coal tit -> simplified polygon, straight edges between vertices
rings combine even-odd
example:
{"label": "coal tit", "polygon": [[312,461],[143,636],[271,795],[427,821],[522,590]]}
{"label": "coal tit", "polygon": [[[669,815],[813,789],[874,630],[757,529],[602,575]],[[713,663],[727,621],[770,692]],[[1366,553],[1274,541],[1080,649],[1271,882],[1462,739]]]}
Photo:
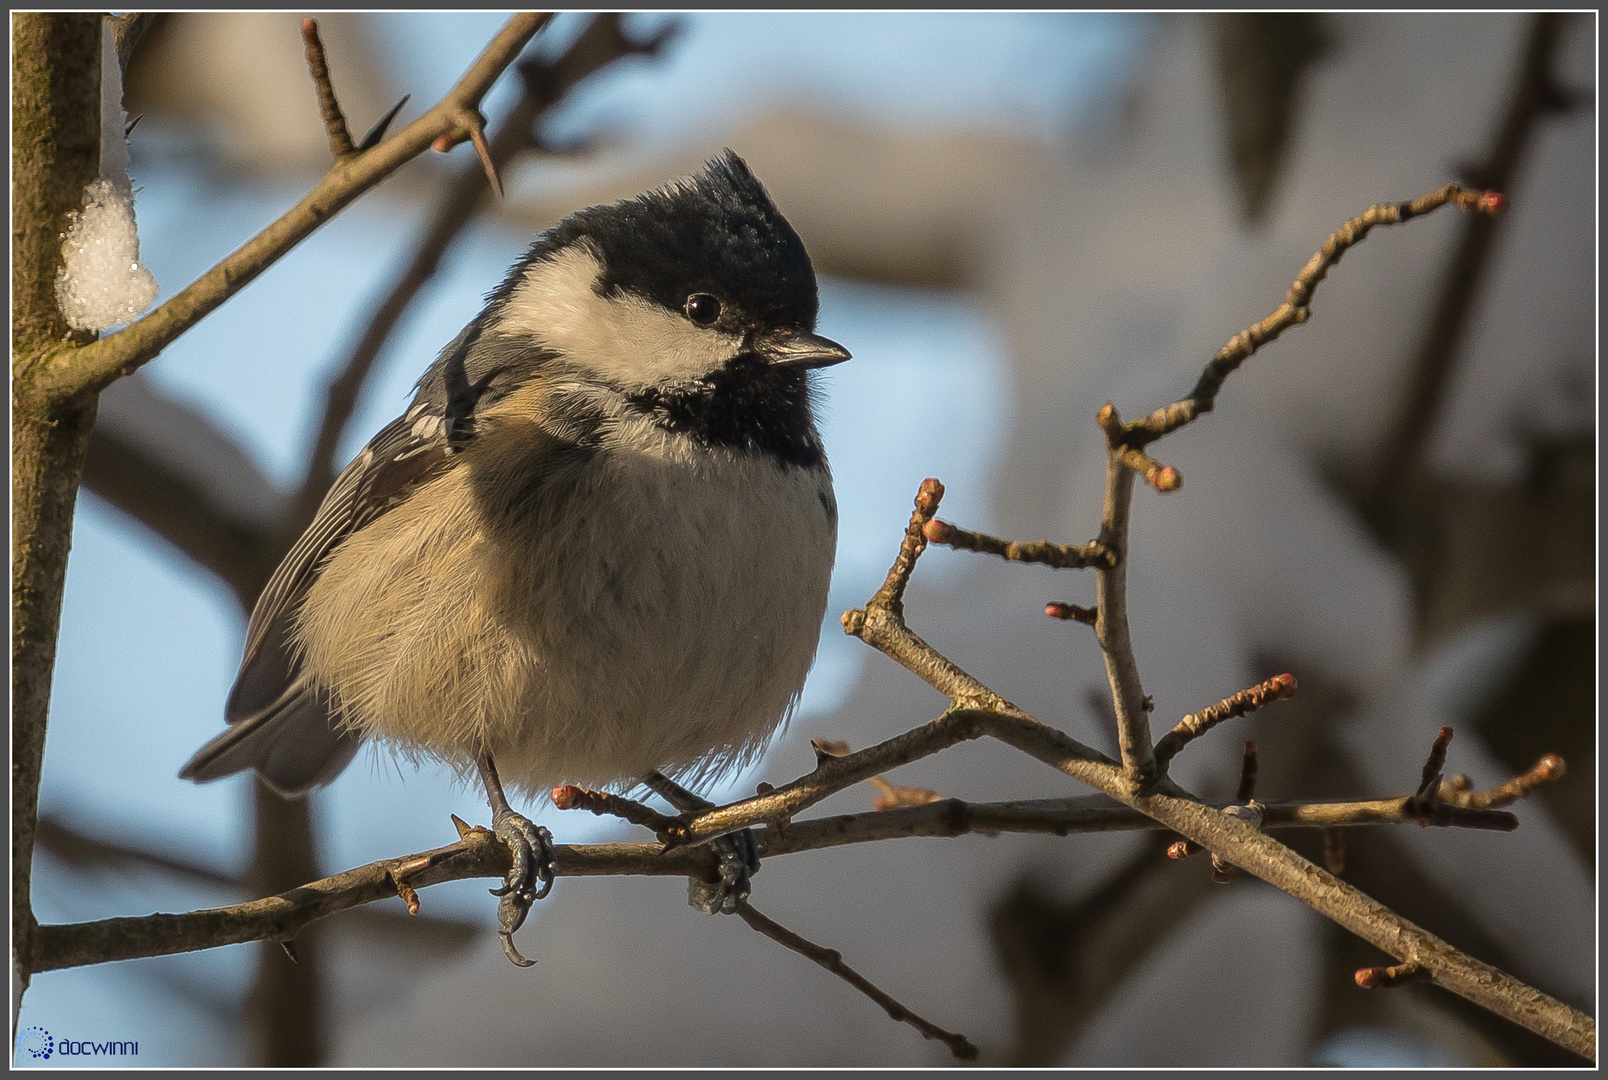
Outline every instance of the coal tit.
{"label": "coal tit", "polygon": [[[333,780],[367,738],[480,775],[493,811],[493,829],[516,851],[500,914],[506,949],[529,905],[551,885],[550,836],[508,807],[501,783],[535,795],[561,783],[602,786],[678,774],[691,779],[752,758],[791,710],[814,658],[835,552],[837,507],[812,408],[812,369],[849,359],[846,349],[813,333],[818,307],[816,276],[803,244],[744,162],[730,150],[694,176],[623,202],[581,210],[541,235],[420,381],[411,408],[379,432],[341,474],[256,603],[226,714],[229,728],[194,755],[180,775],[203,782],[251,768],[279,792],[292,796]],[[723,848],[725,891],[710,903],[730,909],[744,894],[752,854]]]}

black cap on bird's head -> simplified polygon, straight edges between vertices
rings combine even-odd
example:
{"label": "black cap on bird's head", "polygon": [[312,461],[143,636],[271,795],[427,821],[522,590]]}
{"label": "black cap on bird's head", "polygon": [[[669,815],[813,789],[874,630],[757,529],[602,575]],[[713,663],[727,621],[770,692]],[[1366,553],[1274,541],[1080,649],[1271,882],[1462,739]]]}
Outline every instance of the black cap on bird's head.
{"label": "black cap on bird's head", "polygon": [[850,358],[841,346],[813,334],[818,308],[817,278],[802,241],[741,157],[728,150],[698,173],[630,199],[577,211],[542,235],[493,296],[488,309],[508,331],[525,331],[551,350],[621,385],[687,382],[753,363],[799,370],[829,365]]}
{"label": "black cap on bird's head", "polygon": [[553,237],[561,243],[585,235],[602,250],[604,270],[601,286],[637,293],[679,311],[691,295],[707,293],[726,305],[735,305],[748,320],[761,326],[813,330],[818,310],[817,284],[812,264],[801,239],[741,157],[728,150],[699,173],[625,201],[581,211],[559,225]]}

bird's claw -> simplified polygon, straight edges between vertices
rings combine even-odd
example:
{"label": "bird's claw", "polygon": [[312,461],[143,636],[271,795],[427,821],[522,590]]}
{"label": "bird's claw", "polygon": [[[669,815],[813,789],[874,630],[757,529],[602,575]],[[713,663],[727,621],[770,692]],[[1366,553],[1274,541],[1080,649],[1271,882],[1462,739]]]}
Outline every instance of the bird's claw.
{"label": "bird's claw", "polygon": [[690,905],[705,914],[732,914],[751,893],[751,875],[757,872],[760,866],[756,842],[751,830],[745,829],[719,837],[710,842],[718,857],[720,881],[707,882],[697,878],[689,878],[688,899]]}
{"label": "bird's claw", "polygon": [[512,851],[512,864],[502,886],[487,891],[500,898],[498,907],[499,929],[505,953],[511,961],[520,966],[531,966],[534,962],[522,956],[513,945],[512,936],[523,924],[533,903],[549,894],[554,882],[552,835],[548,829],[536,825],[506,806],[493,813],[493,831]]}

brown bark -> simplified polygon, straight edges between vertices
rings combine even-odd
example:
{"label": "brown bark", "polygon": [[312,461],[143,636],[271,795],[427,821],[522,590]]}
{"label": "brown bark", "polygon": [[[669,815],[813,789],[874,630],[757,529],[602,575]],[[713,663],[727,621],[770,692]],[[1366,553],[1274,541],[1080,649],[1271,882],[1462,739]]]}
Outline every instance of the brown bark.
{"label": "brown bark", "polygon": [[25,980],[36,927],[30,904],[31,866],[52,673],[76,491],[97,402],[93,395],[49,403],[32,392],[39,359],[56,343],[73,337],[55,302],[54,287],[66,214],[78,207],[84,187],[99,175],[101,16],[91,13],[20,13],[13,16],[13,392],[12,465],[13,526],[12,883],[13,945]]}

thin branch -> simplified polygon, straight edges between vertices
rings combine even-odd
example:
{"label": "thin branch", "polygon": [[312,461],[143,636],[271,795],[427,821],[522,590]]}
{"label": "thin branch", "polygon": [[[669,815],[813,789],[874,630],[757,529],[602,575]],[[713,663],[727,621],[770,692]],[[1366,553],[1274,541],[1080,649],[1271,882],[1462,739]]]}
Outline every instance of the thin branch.
{"label": "thin branch", "polygon": [[1098,622],[1098,608],[1083,607],[1067,602],[1051,602],[1046,604],[1044,612],[1047,617],[1063,620],[1080,622],[1090,626],[1096,626]]}
{"label": "thin branch", "polygon": [[474,112],[486,91],[550,17],[550,13],[522,13],[514,15],[450,92],[423,115],[369,151],[339,163],[297,205],[166,303],[121,331],[84,346],[59,348],[34,360],[26,389],[46,401],[63,401],[100,390],[157,356],[168,344],[260,274],[325,221],[430,146],[442,133],[467,132],[467,116]]}
{"label": "thin branch", "polygon": [[956,1058],[965,1061],[975,1061],[979,1055],[978,1048],[962,1035],[950,1032],[926,1020],[904,1006],[845,964],[837,951],[818,946],[781,926],[759,912],[745,901],[737,908],[737,913],[750,927],[816,963],[849,983],[883,1008],[893,1020],[906,1023],[917,1029],[926,1038],[945,1043]]}
{"label": "thin branch", "polygon": [[1226,720],[1243,716],[1260,708],[1273,701],[1294,697],[1299,683],[1292,674],[1284,673],[1230,696],[1202,711],[1185,717],[1156,744],[1155,756],[1163,766],[1192,741]]}
{"label": "thin branch", "polygon": [[1112,438],[1121,421],[1114,404],[1107,402],[1097,414],[1097,422],[1107,432],[1108,450],[1099,542],[1114,556],[1109,563],[1096,569],[1098,620],[1094,629],[1101,648],[1118,724],[1118,741],[1126,782],[1136,792],[1150,786],[1160,775],[1151,740],[1147,702],[1132,649],[1126,604],[1126,563],[1134,471],[1123,461],[1120,445]]}
{"label": "thin branch", "polygon": [[642,804],[613,794],[592,791],[571,785],[553,788],[552,799],[555,807],[560,810],[582,809],[599,816],[614,816],[649,829],[659,836],[669,836],[676,825],[675,819],[665,816]]}
{"label": "thin branch", "polygon": [[317,90],[321,113],[334,159],[338,163],[354,155],[356,151],[344,116],[337,101],[328,68],[325,49],[319,34],[317,21],[311,18],[302,18],[300,28],[305,44],[307,62]]}
{"label": "thin branch", "polygon": [[1466,794],[1466,777],[1460,777],[1465,781],[1462,792],[1455,795],[1447,789],[1452,777],[1442,784],[1439,795],[1441,802],[1474,808],[1489,808],[1506,806],[1533,793],[1541,784],[1562,779],[1566,770],[1565,762],[1558,754],[1545,754],[1531,769],[1487,792]]}
{"label": "thin branch", "polygon": [[924,527],[924,536],[932,543],[963,550],[992,554],[1013,562],[1040,563],[1057,568],[1081,569],[1109,563],[1113,556],[1098,540],[1082,545],[1066,545],[1042,541],[1030,542],[1008,541],[985,534],[962,529],[935,518]]}
{"label": "thin branch", "polygon": [[1318,285],[1349,249],[1363,240],[1376,225],[1400,224],[1449,204],[1490,216],[1501,213],[1506,200],[1493,191],[1471,191],[1454,182],[1410,202],[1378,204],[1345,223],[1329,237],[1298,274],[1282,305],[1260,322],[1234,336],[1212,359],[1187,397],[1155,411],[1127,426],[1126,439],[1129,446],[1143,447],[1212,410],[1223,383],[1248,358],[1291,326],[1302,324],[1311,316],[1310,303]]}

